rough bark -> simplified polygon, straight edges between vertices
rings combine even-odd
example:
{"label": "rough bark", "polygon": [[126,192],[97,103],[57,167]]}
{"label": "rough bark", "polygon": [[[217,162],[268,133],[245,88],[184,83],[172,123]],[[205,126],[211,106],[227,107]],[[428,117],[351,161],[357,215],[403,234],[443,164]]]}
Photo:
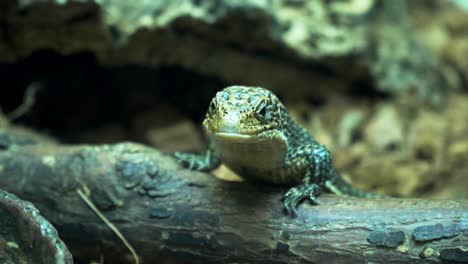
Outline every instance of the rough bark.
{"label": "rough bark", "polygon": [[371,200],[321,195],[321,206],[314,206],[304,203],[300,206],[298,217],[294,219],[284,215],[280,200],[285,188],[260,184],[221,181],[210,175],[181,169],[173,159],[153,149],[130,143],[100,146],[66,146],[55,144],[34,144],[35,140],[16,144],[12,139],[0,153],[0,187],[32,202],[54,224],[76,259],[99,259],[102,254],[106,263],[126,263],[131,261],[121,242],[79,197],[76,190],[85,186],[91,191],[91,200],[121,231],[134,247],[145,263],[319,263],[323,262],[342,263],[382,262],[389,263],[422,263],[446,261],[467,262],[468,226],[468,200],[383,199]]}
{"label": "rough bark", "polygon": [[27,263],[48,264],[73,264],[73,260],[71,255],[64,243],[60,239],[55,229],[38,211],[30,202],[24,201],[0,189],[0,263],[5,264],[23,264]]}

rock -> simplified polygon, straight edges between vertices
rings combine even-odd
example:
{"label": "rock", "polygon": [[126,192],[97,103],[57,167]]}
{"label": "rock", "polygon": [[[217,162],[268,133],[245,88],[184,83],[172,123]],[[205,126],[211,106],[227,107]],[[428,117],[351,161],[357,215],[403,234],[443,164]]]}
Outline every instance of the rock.
{"label": "rock", "polygon": [[393,171],[394,173],[393,184],[388,187],[384,187],[386,189],[394,188],[393,189],[392,193],[396,194],[402,197],[414,197],[421,189],[423,187],[434,181],[433,167],[426,162],[416,162],[412,161],[414,162],[403,164],[396,163]]}
{"label": "rock", "polygon": [[402,197],[413,197],[420,188],[433,180],[432,167],[426,162],[407,162],[397,159],[393,154],[372,159],[363,159],[360,164],[353,169],[348,169],[347,171],[351,176],[353,180],[353,184],[362,189],[390,195],[396,195]]}
{"label": "rock", "polygon": [[360,109],[352,109],[346,112],[345,112],[339,123],[338,128],[338,135],[337,139],[339,147],[345,147],[349,146],[352,142],[353,135],[355,135],[358,129],[362,124],[366,116],[364,112]]}
{"label": "rock", "polygon": [[[466,37],[468,32],[468,14],[459,3],[461,2],[468,3],[464,0],[458,1],[436,1],[432,0],[421,5],[422,2],[414,1],[409,1],[410,7],[410,13],[416,26],[419,30],[416,32],[420,39],[433,51],[443,64],[443,71],[447,77],[451,88],[462,88],[467,86],[462,83],[468,79],[468,38]],[[434,16],[435,12],[439,15]]]}
{"label": "rock", "polygon": [[194,122],[185,117],[179,110],[170,104],[158,103],[156,107],[147,111],[137,115],[132,121],[131,128],[131,132],[132,138],[158,148],[163,151],[170,152],[181,151],[179,152],[205,151],[205,144],[203,141],[203,135],[201,135],[201,124],[194,124]]}
{"label": "rock", "polygon": [[361,165],[361,162],[369,157],[369,149],[367,145],[362,142],[359,142],[353,145],[346,148],[341,148],[336,151],[333,155],[333,160],[335,165],[340,171],[356,167]]}
{"label": "rock", "polygon": [[373,151],[382,152],[395,149],[402,149],[404,141],[403,126],[402,121],[395,105],[383,104],[378,106],[374,115],[365,127],[364,130],[364,139]]}
{"label": "rock", "polygon": [[100,63],[110,66],[134,64],[155,67],[176,66],[202,74],[217,77],[229,83],[239,83],[265,86],[285,96],[301,98],[305,95],[310,97],[352,87],[354,82],[364,78],[377,84],[377,89],[393,94],[401,94],[416,88],[417,99],[435,101],[444,99],[446,84],[430,51],[417,39],[413,38],[413,30],[404,0],[389,1],[373,0],[292,1],[282,0],[267,1],[239,0],[214,1],[210,0],[194,1],[179,0],[130,3],[125,0],[88,2],[41,0],[17,1],[9,0],[0,16],[8,36],[0,40],[0,62],[14,62],[39,50],[52,50],[62,54],[67,54],[85,51],[93,53]]}
{"label": "rock", "polygon": [[413,157],[420,160],[425,160],[439,167],[442,165],[442,156],[447,143],[447,123],[445,118],[442,113],[438,113],[432,111],[422,110],[415,119],[411,121],[408,133],[408,148]]}
{"label": "rock", "polygon": [[465,167],[468,163],[468,139],[451,143],[449,147],[448,146],[447,157],[447,167],[452,168],[456,168]]}
{"label": "rock", "polygon": [[131,122],[131,133],[132,137],[144,142],[148,142],[148,133],[150,130],[154,130],[168,126],[173,125],[177,123],[181,120],[185,121],[185,117],[180,112],[177,108],[171,105],[162,103],[158,103],[157,107],[151,108],[149,110],[136,114],[133,118]]}
{"label": "rock", "polygon": [[167,152],[173,152],[177,151],[182,152],[188,152],[196,151],[200,152],[204,151],[206,147],[202,140],[202,136],[200,135],[199,131],[196,127],[191,121],[187,120],[183,120],[173,124],[158,128],[152,129],[147,132],[147,139],[152,146],[156,147],[161,150]]}
{"label": "rock", "polygon": [[448,135],[451,141],[456,141],[465,139],[468,132],[468,122],[465,120],[468,120],[468,96],[460,96],[458,93],[448,97],[448,105],[445,111],[444,116],[446,121],[449,125],[447,129]]}
{"label": "rock", "polygon": [[84,142],[89,144],[110,143],[115,143],[127,140],[126,139],[126,132],[124,128],[121,124],[117,123],[110,123],[102,126],[85,131],[80,132],[79,138],[80,136],[79,142]]}

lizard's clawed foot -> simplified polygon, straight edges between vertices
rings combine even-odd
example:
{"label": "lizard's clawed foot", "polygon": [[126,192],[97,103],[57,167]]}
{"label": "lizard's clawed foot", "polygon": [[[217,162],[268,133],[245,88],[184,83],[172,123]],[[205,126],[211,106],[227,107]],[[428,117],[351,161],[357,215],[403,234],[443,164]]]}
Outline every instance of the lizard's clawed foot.
{"label": "lizard's clawed foot", "polygon": [[300,202],[305,199],[308,198],[311,204],[316,205],[320,204],[316,197],[320,194],[321,189],[319,185],[311,183],[304,183],[304,184],[291,188],[284,196],[283,200],[284,208],[287,214],[293,217],[297,217],[297,207]]}
{"label": "lizard's clawed foot", "polygon": [[174,156],[181,165],[191,170],[202,171],[208,171],[211,169],[209,157],[207,157],[204,155],[200,155],[188,153],[184,153],[176,152],[175,151]]}

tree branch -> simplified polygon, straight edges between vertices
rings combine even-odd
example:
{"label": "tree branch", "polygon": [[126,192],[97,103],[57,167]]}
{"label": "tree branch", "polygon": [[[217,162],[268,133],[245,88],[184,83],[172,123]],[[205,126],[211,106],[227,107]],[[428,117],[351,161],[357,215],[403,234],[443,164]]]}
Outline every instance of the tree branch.
{"label": "tree branch", "polygon": [[76,259],[99,259],[102,254],[106,263],[130,263],[131,259],[120,240],[89,208],[80,198],[76,190],[85,186],[91,191],[90,198],[107,218],[115,224],[132,245],[145,263],[189,262],[194,263],[244,262],[249,263],[316,263],[320,262],[349,263],[376,262],[405,263],[409,261],[416,263],[438,262],[442,260],[463,262],[467,260],[468,228],[468,202],[464,200],[381,199],[375,200],[320,195],[321,205],[315,207],[303,202],[295,219],[284,215],[280,199],[286,188],[245,182],[224,182],[210,175],[181,169],[173,159],[153,149],[131,143],[97,146],[66,146],[54,144],[35,144],[23,139],[32,144],[19,144],[11,140],[0,153],[0,187],[32,202],[56,227]]}

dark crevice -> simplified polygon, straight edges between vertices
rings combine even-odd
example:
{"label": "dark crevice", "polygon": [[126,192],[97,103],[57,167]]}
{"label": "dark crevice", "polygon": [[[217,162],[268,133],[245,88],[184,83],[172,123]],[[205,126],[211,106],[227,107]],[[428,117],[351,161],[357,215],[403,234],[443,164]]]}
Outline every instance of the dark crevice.
{"label": "dark crevice", "polygon": [[[14,64],[0,64],[0,69],[5,76],[3,84],[5,88],[0,99],[0,105],[4,113],[9,113],[21,104],[26,89],[31,83],[38,82],[43,86],[36,95],[36,101],[31,110],[15,122],[37,130],[44,131],[64,142],[73,143],[79,142],[76,132],[90,130],[112,124],[116,124],[124,130],[124,134],[131,130],[135,119],[143,113],[158,110],[160,105],[171,105],[179,112],[197,123],[201,122],[205,114],[207,105],[216,92],[226,86],[234,84],[226,82],[219,78],[200,74],[177,66],[154,68],[136,65],[129,65],[112,68],[100,66],[93,54],[85,52],[64,56],[49,50],[42,50]],[[366,79],[352,83],[351,95],[377,98],[388,96],[376,91]],[[308,67],[311,72],[317,72],[325,76],[334,76],[333,69],[317,64],[302,65]],[[306,98],[307,102],[315,108],[321,108],[326,102],[325,98]]]}
{"label": "dark crevice", "polygon": [[217,78],[205,76],[177,67],[166,67],[155,69],[141,66],[131,65],[109,69],[99,65],[91,53],[81,53],[68,56],[63,56],[51,51],[44,50],[36,53],[14,64],[6,64],[0,65],[0,69],[5,75],[3,82],[4,89],[0,98],[0,105],[4,113],[9,113],[21,104],[26,89],[32,82],[38,82],[43,86],[36,95],[36,102],[27,114],[15,122],[38,130],[46,130],[52,135],[66,142],[74,143],[76,131],[81,131],[98,127],[111,123],[117,123],[125,128],[129,128],[131,121],[143,112],[158,108],[162,103],[173,105],[184,115],[198,122],[202,119],[210,99],[215,92],[228,84],[223,82]]}
{"label": "dark crevice", "polygon": [[360,79],[352,81],[348,90],[348,95],[355,98],[359,98],[359,97],[372,99],[379,100],[383,100],[388,99],[392,96],[388,93],[382,92],[383,91],[378,91],[373,83],[370,78],[368,79]]}

